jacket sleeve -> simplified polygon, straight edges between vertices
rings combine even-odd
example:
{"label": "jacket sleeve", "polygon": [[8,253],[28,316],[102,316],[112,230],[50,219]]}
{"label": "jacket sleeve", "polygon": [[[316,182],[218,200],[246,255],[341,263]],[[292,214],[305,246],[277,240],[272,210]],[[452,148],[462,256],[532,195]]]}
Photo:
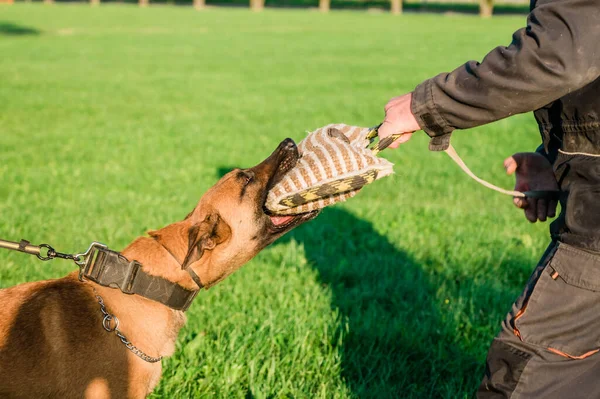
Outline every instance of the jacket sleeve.
{"label": "jacket sleeve", "polygon": [[600,75],[600,0],[540,0],[527,19],[527,26],[514,33],[512,43],[507,47],[497,47],[485,56],[482,62],[470,61],[449,73],[443,73],[420,84],[413,92],[411,109],[421,127],[432,139],[429,149],[440,150],[447,148],[452,130],[480,126],[516,114],[535,110],[597,79]]}

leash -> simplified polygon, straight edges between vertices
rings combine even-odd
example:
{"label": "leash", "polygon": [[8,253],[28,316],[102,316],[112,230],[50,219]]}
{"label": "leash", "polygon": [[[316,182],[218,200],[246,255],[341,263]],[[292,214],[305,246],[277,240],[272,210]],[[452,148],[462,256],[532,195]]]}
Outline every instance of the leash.
{"label": "leash", "polygon": [[476,176],[467,166],[451,144],[449,144],[447,149],[443,151],[467,174],[467,175],[477,182],[485,187],[506,195],[509,195],[515,197],[523,198],[527,196],[525,193],[513,190],[508,190],[501,188],[486,181]]}
{"label": "leash", "polygon": [[[125,294],[136,294],[165,305],[175,310],[186,311],[198,293],[203,287],[197,276],[191,269],[187,269],[200,289],[192,291],[160,277],[147,274],[142,268],[140,263],[134,260],[130,261],[118,252],[110,250],[107,246],[98,242],[92,242],[87,250],[83,253],[73,254],[58,252],[48,244],[33,245],[27,240],[15,242],[0,239],[0,248],[17,251],[35,256],[42,261],[47,261],[57,258],[73,261],[79,269],[79,280],[83,282],[89,279],[102,286],[121,290]],[[92,286],[95,295],[103,315],[102,327],[108,332],[114,332],[127,349],[146,362],[153,363],[161,361],[162,356],[157,357],[149,356],[130,342],[127,338],[119,329],[119,319],[107,311],[103,299]]]}
{"label": "leash", "polygon": [[[30,244],[30,242],[26,240],[21,240],[19,243],[0,239],[0,248],[13,250],[37,256],[39,260],[46,261],[51,260],[55,258],[59,258],[69,260],[73,260],[78,266],[84,254],[68,254],[57,252],[54,248],[47,244],[41,244],[38,246]],[[47,254],[42,255],[43,250],[45,250]]]}
{"label": "leash", "polygon": [[[502,194],[520,198],[547,199],[559,200],[560,191],[554,190],[550,191],[544,190],[534,190],[522,192],[514,190],[507,190],[497,186],[485,180],[480,178],[473,173],[459,155],[450,143],[444,151],[467,175],[478,183],[489,189],[493,190]],[[397,133],[389,136],[381,140],[372,148],[373,154],[377,154],[381,151],[388,147],[400,137],[407,133]],[[381,124],[371,129],[367,136],[371,143],[372,144],[378,136],[378,130]]]}
{"label": "leash", "polygon": [[512,190],[507,190],[494,185],[478,177],[471,171],[460,157],[452,145],[450,143],[444,152],[449,155],[452,160],[459,165],[459,166],[467,175],[480,184],[488,188],[503,194],[521,198],[543,199],[558,200],[561,192],[557,190],[532,190],[523,192]]}

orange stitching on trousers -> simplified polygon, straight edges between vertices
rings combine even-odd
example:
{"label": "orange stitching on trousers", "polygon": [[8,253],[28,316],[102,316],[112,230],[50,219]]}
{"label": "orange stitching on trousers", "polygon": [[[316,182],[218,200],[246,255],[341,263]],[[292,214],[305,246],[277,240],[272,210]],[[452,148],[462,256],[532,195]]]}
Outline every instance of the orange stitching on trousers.
{"label": "orange stitching on trousers", "polygon": [[571,355],[561,351],[557,349],[548,347],[547,349],[552,352],[558,355],[568,358],[578,360],[584,359],[600,351],[600,349],[596,349],[583,354],[584,355],[577,356]]}
{"label": "orange stitching on trousers", "polygon": [[516,326],[516,322],[525,312],[527,305],[527,303],[525,303],[525,305],[519,310],[515,316],[512,321],[513,325],[513,332],[522,342],[523,340],[520,333],[520,332]]}

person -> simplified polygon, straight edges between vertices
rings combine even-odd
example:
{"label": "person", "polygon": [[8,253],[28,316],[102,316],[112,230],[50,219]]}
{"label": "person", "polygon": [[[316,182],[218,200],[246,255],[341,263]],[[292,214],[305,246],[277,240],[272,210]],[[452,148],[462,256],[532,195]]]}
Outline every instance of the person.
{"label": "person", "polygon": [[[478,398],[600,398],[600,191],[600,0],[537,0],[533,0],[526,27],[515,32],[510,46],[493,48],[481,62],[470,61],[449,73],[443,73],[421,83],[410,93],[391,99],[385,107],[385,120],[379,129],[380,139],[399,132],[407,132],[393,146],[406,142],[414,131],[423,130],[431,137],[429,148],[435,151],[447,149],[452,131],[483,125],[515,114],[533,111],[541,132],[542,144],[535,152],[519,153],[508,158],[504,165],[509,174],[516,173],[516,190],[560,190],[561,212],[550,228],[552,241],[521,294],[502,323],[501,331],[491,344],[486,361],[486,371],[477,393]],[[547,199],[514,198],[515,205],[523,210],[527,219],[532,222],[554,217],[557,203]]]}

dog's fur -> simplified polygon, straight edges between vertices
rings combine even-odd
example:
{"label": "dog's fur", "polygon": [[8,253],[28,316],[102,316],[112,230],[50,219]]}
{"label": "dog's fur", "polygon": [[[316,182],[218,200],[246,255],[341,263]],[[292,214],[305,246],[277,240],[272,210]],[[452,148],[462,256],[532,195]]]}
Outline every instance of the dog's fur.
{"label": "dog's fur", "polygon": [[[183,312],[173,310],[161,304],[136,295],[126,295],[117,289],[105,288],[91,282],[80,282],[75,272],[65,278],[23,284],[0,291],[0,398],[144,398],[153,390],[161,376],[161,363],[148,363],[137,357],[125,347],[114,333],[109,333],[102,328],[102,315],[92,287],[101,295],[108,311],[120,318],[120,329],[132,343],[151,356],[170,356],[174,351],[176,338],[186,319]],[[272,155],[253,169],[231,171],[204,194],[196,207],[184,220],[149,233],[150,237],[137,238],[122,253],[126,258],[138,260],[149,274],[160,276],[189,289],[198,289],[185,268],[191,268],[207,288],[219,282],[239,268],[266,246],[297,225],[314,217],[315,213],[294,217],[272,218],[264,213],[263,208],[267,192],[298,160],[298,150],[290,139],[284,141]]]}

